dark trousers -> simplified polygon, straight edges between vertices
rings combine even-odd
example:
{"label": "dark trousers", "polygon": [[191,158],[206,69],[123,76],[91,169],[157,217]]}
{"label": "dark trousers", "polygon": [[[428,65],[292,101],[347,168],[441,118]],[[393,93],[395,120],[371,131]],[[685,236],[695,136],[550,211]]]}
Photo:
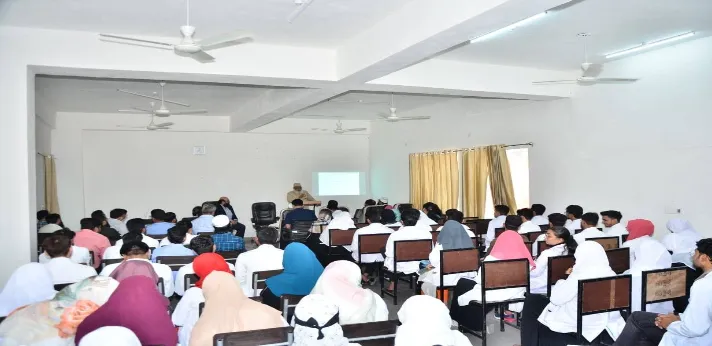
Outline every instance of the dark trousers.
{"label": "dark trousers", "polygon": [[538,318],[549,303],[549,299],[545,295],[535,294],[527,294],[525,298],[523,309],[521,313],[521,329],[520,327],[521,343],[522,346],[539,346],[539,325]]}
{"label": "dark trousers", "polygon": [[558,346],[579,345],[576,335],[573,333],[559,333],[552,331],[546,326],[542,324],[538,324],[538,344],[548,346]]}
{"label": "dark trousers", "polygon": [[614,346],[655,346],[659,344],[666,331],[657,327],[655,324],[655,318],[659,315],[655,313],[645,312],[634,312],[627,321],[626,325],[621,334],[616,341]]}
{"label": "dark trousers", "polygon": [[277,310],[280,310],[280,297],[276,296],[272,292],[269,288],[264,288],[261,292],[260,296],[262,297],[262,303],[271,307]]}
{"label": "dark trousers", "polygon": [[240,237],[244,238],[246,227],[245,225],[238,222],[234,226],[233,224],[233,228],[235,231],[235,235]]}
{"label": "dark trousers", "polygon": [[343,260],[355,262],[350,252],[341,246],[329,247],[320,242],[318,234],[311,234],[311,235],[304,244],[314,253],[321,264],[325,267],[332,262]]}
{"label": "dark trousers", "polygon": [[461,278],[455,287],[450,309],[450,315],[453,320],[457,321],[459,325],[478,332],[483,330],[483,315],[494,309],[494,305],[489,305],[483,312],[484,307],[480,304],[471,303],[466,306],[459,306],[457,300],[460,296],[474,288],[477,283],[473,280]]}

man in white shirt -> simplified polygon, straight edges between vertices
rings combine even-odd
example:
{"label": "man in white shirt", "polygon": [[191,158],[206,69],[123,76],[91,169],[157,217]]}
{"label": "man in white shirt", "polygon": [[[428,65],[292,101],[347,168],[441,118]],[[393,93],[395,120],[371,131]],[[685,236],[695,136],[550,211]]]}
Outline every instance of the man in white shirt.
{"label": "man in white shirt", "polygon": [[113,228],[122,235],[128,233],[128,229],[124,221],[127,219],[127,210],[125,209],[118,208],[110,211],[108,222],[110,227]]}
{"label": "man in white shirt", "polygon": [[601,231],[596,227],[598,223],[599,219],[598,214],[590,212],[582,215],[581,220],[581,226],[583,230],[578,234],[574,235],[574,238],[579,245],[588,239],[606,237],[607,235]]}
{"label": "man in white shirt", "polygon": [[[91,256],[88,249],[83,247],[72,245],[71,250],[70,258],[73,262],[81,264],[87,264],[91,263]],[[63,229],[58,231],[54,232],[54,235],[59,235],[68,237],[72,241],[76,232],[67,229]],[[43,264],[49,262],[51,259],[45,250],[38,258],[39,263]]]}
{"label": "man in white shirt", "polygon": [[487,232],[485,240],[485,244],[486,248],[489,248],[490,244],[495,237],[495,228],[503,228],[506,217],[509,213],[510,209],[507,205],[496,205],[494,208],[494,217],[489,223]]}
{"label": "man in white shirt", "polygon": [[[176,227],[187,230],[186,234],[184,234],[185,238],[184,245],[189,245],[191,241],[195,236],[192,233],[192,222],[184,219],[176,223]],[[169,239],[166,237],[162,239],[161,239],[159,243],[159,247],[161,247],[166,246],[171,244]]]}
{"label": "man in white shirt", "polygon": [[45,240],[42,247],[52,260],[44,264],[52,276],[53,284],[60,284],[75,283],[80,281],[89,277],[95,276],[96,272],[94,268],[87,265],[79,264],[74,262],[70,259],[72,250],[71,245],[71,241],[68,237],[60,235],[53,235]]}
{"label": "man in white shirt", "polygon": [[619,244],[624,244],[623,235],[628,235],[629,233],[624,225],[620,224],[620,222],[622,219],[622,215],[619,211],[613,210],[608,210],[600,213],[604,227],[605,227],[603,231],[607,236],[618,236],[620,240]]}
{"label": "man in white shirt", "polygon": [[533,210],[534,216],[531,221],[536,225],[549,225],[549,221],[547,217],[543,215],[545,215],[546,207],[542,204],[532,204],[531,208],[532,212]]}
{"label": "man in white shirt", "polygon": [[63,229],[62,222],[61,218],[59,214],[49,214],[44,220],[48,223],[39,229],[38,233],[42,233],[46,234],[53,233],[59,230]]}
{"label": "man in white shirt", "polygon": [[282,269],[284,251],[277,246],[279,233],[274,227],[265,227],[257,231],[255,239],[258,246],[257,248],[243,253],[238,256],[235,265],[235,275],[240,283],[244,293],[247,297],[259,296],[261,290],[257,290],[256,294],[252,287],[253,281],[253,273],[259,271],[275,270]]}
{"label": "man in white shirt", "polygon": [[[146,229],[145,222],[139,218],[135,218],[128,221],[126,225],[129,233],[135,233],[141,235],[141,241],[145,243],[150,248],[155,248],[159,247],[159,241],[146,235]],[[114,245],[120,247],[123,245],[123,240],[118,240]]]}
{"label": "man in white shirt", "polygon": [[[124,243],[121,248],[121,254],[125,261],[144,261],[150,263],[158,276],[163,279],[164,289],[164,295],[167,297],[171,297],[174,292],[174,288],[173,273],[170,267],[164,264],[156,263],[151,263],[149,260],[150,252],[148,247],[145,243],[136,241]],[[108,277],[122,262],[105,266],[99,275]]]}
{"label": "man in white shirt", "polygon": [[583,229],[581,223],[581,219],[583,212],[583,208],[578,205],[569,205],[566,209],[566,215],[568,220],[564,226],[573,234],[574,234],[576,230]]}
{"label": "man in white shirt", "polygon": [[198,217],[192,221],[193,230],[193,234],[197,235],[203,232],[214,232],[214,228],[212,222],[216,209],[216,205],[211,202],[206,202],[202,204],[202,215]]}
{"label": "man in white shirt", "polygon": [[375,272],[378,265],[384,261],[382,254],[366,254],[359,256],[359,235],[376,234],[390,234],[394,231],[381,223],[381,216],[377,208],[369,208],[366,212],[365,216],[368,226],[356,230],[353,237],[351,247],[353,260],[357,263],[360,261],[362,272],[362,280],[364,281],[375,282],[375,276],[369,277],[369,275]]}
{"label": "man in white shirt", "polygon": [[[471,238],[475,236],[474,232],[471,231],[469,227],[462,223],[464,219],[464,214],[460,211],[456,209],[450,209],[446,211],[445,215],[446,221],[452,220],[455,221],[459,222],[468,235]],[[443,228],[444,226],[440,226],[437,230],[439,233]]]}
{"label": "man in white shirt", "polygon": [[[385,252],[384,267],[390,271],[395,271],[407,274],[416,273],[419,269],[419,261],[403,262],[398,263],[397,268],[394,264],[395,245],[395,241],[408,240],[414,240],[427,239],[432,240],[432,236],[430,232],[419,227],[415,227],[421,214],[417,209],[405,209],[401,215],[401,221],[404,227],[390,235],[386,243]],[[389,286],[388,290],[393,291],[395,282],[391,282]]]}
{"label": "man in white shirt", "polygon": [[533,232],[540,232],[541,228],[537,225],[532,222],[534,215],[533,210],[526,208],[518,210],[517,214],[521,217],[522,223],[519,229],[519,234],[525,234]]}
{"label": "man in white shirt", "polygon": [[[191,239],[190,248],[196,253],[196,257],[204,253],[215,253],[216,247],[211,236],[198,236]],[[185,286],[185,276],[191,274],[195,274],[192,263],[190,263],[181,267],[177,272],[174,285],[176,294],[183,296],[187,289]],[[230,270],[235,271],[235,266],[231,263],[227,262]]]}

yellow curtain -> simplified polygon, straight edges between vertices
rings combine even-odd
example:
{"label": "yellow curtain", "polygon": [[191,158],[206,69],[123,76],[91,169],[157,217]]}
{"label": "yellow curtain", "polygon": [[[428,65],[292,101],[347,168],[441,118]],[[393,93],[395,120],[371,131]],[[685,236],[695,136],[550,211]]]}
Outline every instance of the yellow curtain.
{"label": "yellow curtain", "polygon": [[468,150],[463,153],[463,213],[468,217],[476,217],[483,218],[486,205],[486,192],[487,180],[489,173],[489,155],[486,148],[478,148],[476,149]]}
{"label": "yellow curtain", "polygon": [[410,182],[411,202],[417,207],[421,206],[426,202],[433,202],[439,205],[442,210],[457,208],[459,189],[459,172],[457,158],[457,153],[453,152],[447,153],[422,153],[410,154]]}
{"label": "yellow curtain", "polygon": [[509,206],[511,211],[516,211],[517,209],[514,195],[513,186],[509,164],[506,154],[506,151],[503,145],[494,145],[486,147],[487,153],[488,151],[490,174],[489,172],[491,194],[495,205],[502,204]]}
{"label": "yellow curtain", "polygon": [[45,168],[45,205],[48,212],[53,213],[59,213],[59,208],[57,192],[56,171],[54,158],[51,156],[45,156],[44,160]]}

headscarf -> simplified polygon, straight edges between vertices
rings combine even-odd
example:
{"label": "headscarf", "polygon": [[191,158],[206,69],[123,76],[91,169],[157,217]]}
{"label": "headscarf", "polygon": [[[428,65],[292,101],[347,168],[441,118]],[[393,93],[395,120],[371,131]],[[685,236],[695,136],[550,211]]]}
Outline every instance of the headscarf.
{"label": "headscarf", "polygon": [[295,309],[294,318],[294,346],[342,346],[349,345],[348,339],[344,337],[342,328],[339,324],[339,307],[324,295],[311,294],[303,298],[298,304]]}
{"label": "headscarf", "polygon": [[399,204],[395,204],[392,209],[396,217],[396,222],[400,222],[401,220],[401,212],[399,209]]}
{"label": "headscarf", "polygon": [[341,260],[333,262],[326,267],[318,280],[311,293],[325,296],[329,298],[338,306],[340,317],[339,324],[350,324],[372,322],[376,321],[377,302],[373,292],[367,289],[361,288],[361,270],[358,265],[349,261]]}
{"label": "headscarf", "polygon": [[124,326],[134,332],[143,345],[174,345],[178,342],[176,330],[168,313],[168,300],[157,291],[156,283],[146,276],[131,276],[120,282],[118,287],[105,304],[89,316],[78,326],[75,340],[78,344],[84,336],[102,327],[109,326]]}
{"label": "headscarf", "polygon": [[628,230],[629,234],[627,241],[630,241],[645,236],[652,236],[654,233],[654,226],[652,222],[648,220],[642,219],[635,219],[629,221],[626,228]]}
{"label": "headscarf", "polygon": [[137,336],[130,330],[126,328],[117,326],[106,326],[98,329],[86,335],[77,346],[141,346],[141,343]]}
{"label": "headscarf", "polygon": [[343,211],[336,211],[332,213],[333,219],[329,223],[326,230],[335,229],[344,230],[349,229],[356,228],[355,224],[351,217],[350,213]]}
{"label": "headscarf", "polygon": [[634,260],[631,264],[630,272],[640,272],[648,270],[670,268],[672,264],[672,257],[664,246],[663,246],[656,240],[651,239],[641,243],[639,247],[632,248]]}
{"label": "headscarf", "polygon": [[458,222],[453,220],[448,220],[444,225],[437,238],[437,243],[442,244],[443,250],[458,249],[469,249],[474,247],[472,240],[466,232],[462,225]]}
{"label": "headscarf", "polygon": [[[490,254],[499,260],[520,259],[528,259],[531,267],[536,267],[536,263],[533,259],[531,254],[524,243],[521,235],[516,232],[511,230],[506,230],[496,240]],[[463,230],[461,226],[459,226],[461,230]]]}
{"label": "headscarf", "polygon": [[433,297],[426,295],[416,295],[407,299],[398,312],[398,318],[401,323],[397,330],[395,340],[395,346],[430,345],[438,345],[449,346],[456,345],[455,335],[459,332],[451,330],[451,320],[448,308],[439,300]]}
{"label": "headscarf", "polygon": [[150,278],[154,283],[158,282],[159,278],[154,269],[152,264],[149,262],[141,260],[124,260],[109,276],[120,282],[130,277],[135,276],[142,276]]}
{"label": "headscarf", "polygon": [[663,243],[669,251],[673,251],[674,254],[681,253],[688,253],[693,252],[696,247],[696,243],[701,239],[700,235],[692,226],[689,221],[682,219],[672,219],[667,222],[667,229],[673,233],[668,235],[663,239]]}
{"label": "headscarf", "polygon": [[219,271],[229,273],[231,272],[229,266],[225,260],[221,255],[214,253],[203,253],[195,258],[192,265],[195,273],[199,280],[196,284],[196,287],[202,288],[204,280],[208,275],[214,271]]}
{"label": "headscarf", "polygon": [[574,255],[575,259],[575,263],[569,279],[580,280],[610,276],[616,275],[616,273],[611,269],[608,258],[603,247],[598,243],[594,241],[586,241],[578,246]]}
{"label": "headscarf", "polygon": [[6,316],[18,308],[43,301],[52,299],[56,293],[53,284],[52,276],[48,269],[43,264],[37,263],[28,263],[21,266],[15,270],[0,294],[0,316]]}
{"label": "headscarf", "polygon": [[194,346],[211,346],[213,342],[213,335],[220,333],[226,333],[283,327],[284,323],[280,312],[268,306],[252,300],[245,296],[238,281],[233,275],[220,271],[215,271],[206,277],[203,286],[203,293],[205,297],[205,307],[203,312],[192,331],[189,345]]}
{"label": "headscarf", "polygon": [[109,277],[99,276],[94,276],[68,286],[55,295],[53,299],[33,304],[11,314],[0,326],[0,338],[4,345],[48,345],[75,346],[74,338],[79,324],[88,316],[97,310],[101,305],[105,304],[118,285],[117,281]]}
{"label": "headscarf", "polygon": [[281,296],[285,294],[302,295],[308,295],[314,287],[319,277],[323,273],[323,268],[312,251],[305,244],[292,242],[286,247],[283,254],[283,272],[266,280],[266,285],[275,296]]}

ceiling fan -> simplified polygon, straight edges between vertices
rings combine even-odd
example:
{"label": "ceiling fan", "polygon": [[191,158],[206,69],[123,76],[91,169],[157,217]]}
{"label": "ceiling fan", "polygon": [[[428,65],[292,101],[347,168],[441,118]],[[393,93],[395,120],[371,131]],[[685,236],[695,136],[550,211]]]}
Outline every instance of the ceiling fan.
{"label": "ceiling fan", "polygon": [[410,120],[423,120],[430,119],[430,116],[411,116],[401,117],[397,115],[397,110],[395,106],[394,100],[394,96],[392,93],[391,97],[391,101],[390,114],[384,114],[382,113],[378,115],[383,118],[383,120],[390,122],[394,122]]}
{"label": "ceiling fan", "polygon": [[180,27],[182,38],[181,42],[177,44],[135,38],[124,36],[109,34],[98,34],[102,38],[121,40],[117,43],[125,43],[134,42],[138,45],[151,48],[168,49],[173,49],[175,53],[181,56],[188,56],[202,63],[212,62],[216,59],[205,51],[244,43],[252,40],[251,36],[245,34],[240,32],[230,32],[199,40],[193,38],[196,28],[189,24],[189,0],[186,0],[187,6],[187,14],[186,25]]}
{"label": "ceiling fan", "polygon": [[165,105],[165,103],[170,103],[186,107],[190,107],[190,105],[174,101],[166,100],[164,98],[164,88],[167,82],[160,82],[161,90],[160,98],[153,96],[138,93],[122,89],[117,89],[117,91],[137,96],[161,101],[161,104],[159,108],[155,110],[155,103],[151,101],[152,109],[150,110],[137,107],[131,107],[131,109],[121,109],[117,112],[126,113],[141,113],[152,114],[159,117],[166,117],[172,115],[178,115],[201,114],[207,113],[207,110],[202,109],[198,109],[179,111],[170,111]]}
{"label": "ceiling fan", "polygon": [[287,20],[290,24],[291,23],[299,17],[315,0],[294,0],[294,4],[298,7],[288,16]]}
{"label": "ceiling fan", "polygon": [[154,115],[151,115],[151,119],[149,124],[146,126],[127,126],[117,125],[117,127],[124,128],[128,128],[139,129],[144,128],[151,131],[158,130],[166,130],[171,128],[169,127],[175,124],[172,122],[168,122],[156,124],[154,121]]}
{"label": "ceiling fan", "polygon": [[624,83],[630,83],[635,82],[639,79],[635,78],[601,77],[598,77],[601,73],[603,69],[603,64],[588,62],[588,56],[587,41],[590,34],[586,33],[581,33],[577,35],[584,38],[584,62],[581,64],[582,76],[574,80],[561,80],[539,81],[532,82],[536,85],[538,85],[569,83],[576,83],[585,86],[601,83],[609,84]]}
{"label": "ceiling fan", "polygon": [[[342,124],[341,121],[337,121],[336,126],[336,128],[332,131],[336,134],[343,134],[349,132],[356,132],[365,131],[368,129],[366,128],[354,128],[344,129]],[[318,128],[313,128],[310,130],[317,131],[328,131],[328,129]]]}

